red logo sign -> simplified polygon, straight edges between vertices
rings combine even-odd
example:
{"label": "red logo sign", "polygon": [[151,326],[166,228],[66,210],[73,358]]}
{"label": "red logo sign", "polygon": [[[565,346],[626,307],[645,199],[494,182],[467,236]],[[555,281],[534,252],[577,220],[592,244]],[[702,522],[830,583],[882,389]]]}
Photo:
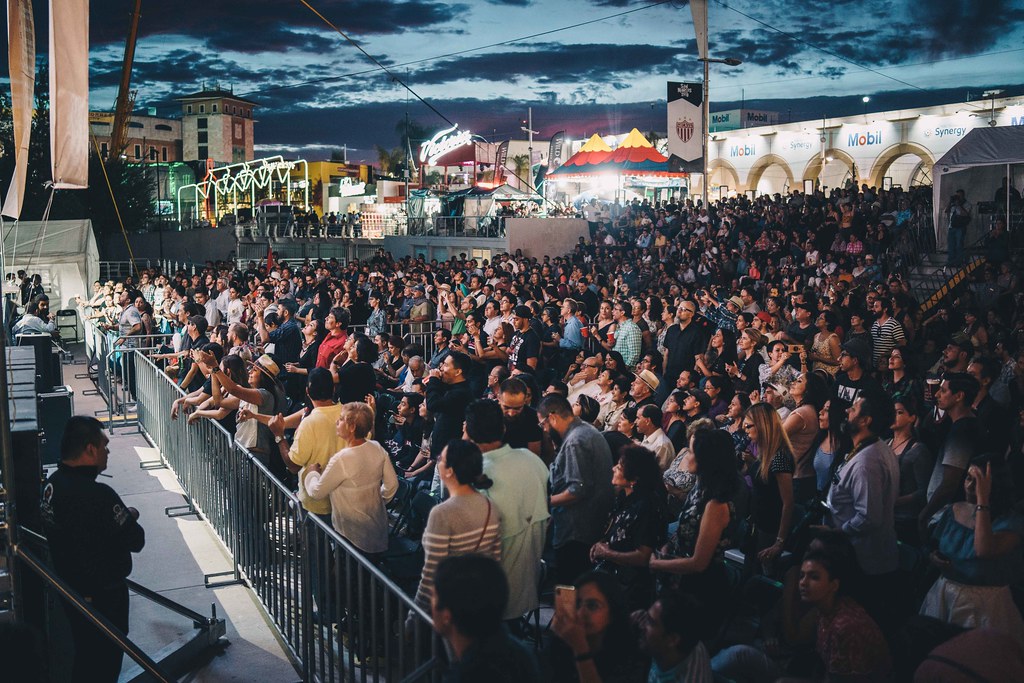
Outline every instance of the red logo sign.
{"label": "red logo sign", "polygon": [[685,143],[689,142],[693,135],[695,127],[693,121],[688,118],[683,118],[685,119],[678,120],[676,124],[676,132],[678,137]]}

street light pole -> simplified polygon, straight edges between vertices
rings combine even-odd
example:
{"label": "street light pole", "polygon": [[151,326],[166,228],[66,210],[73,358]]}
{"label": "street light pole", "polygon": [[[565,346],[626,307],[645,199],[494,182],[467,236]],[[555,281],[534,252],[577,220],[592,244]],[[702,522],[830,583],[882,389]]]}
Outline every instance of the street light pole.
{"label": "street light pole", "polygon": [[709,180],[708,176],[709,154],[709,66],[710,60],[706,58],[702,60],[703,62],[703,100],[702,105],[703,109],[702,116],[703,123],[702,132],[703,136],[702,147],[703,162],[702,179],[702,201],[704,209],[707,210],[708,204]]}
{"label": "street light pole", "polygon": [[710,58],[706,57],[698,59],[703,63],[703,124],[702,128],[703,144],[703,176],[702,180],[703,190],[702,196],[703,206],[706,210],[708,206],[708,196],[709,180],[708,176],[709,132],[710,121],[709,110],[709,63],[715,63],[724,64],[728,66],[737,66],[743,63],[740,59],[732,58]]}

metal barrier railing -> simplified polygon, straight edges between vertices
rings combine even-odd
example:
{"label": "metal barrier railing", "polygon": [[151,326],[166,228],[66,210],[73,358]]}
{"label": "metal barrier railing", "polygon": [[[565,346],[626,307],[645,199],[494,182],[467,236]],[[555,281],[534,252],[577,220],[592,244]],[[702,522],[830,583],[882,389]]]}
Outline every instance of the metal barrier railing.
{"label": "metal barrier railing", "polygon": [[189,425],[184,416],[170,421],[171,404],[185,393],[140,351],[133,353],[138,393],[138,426],[160,452],[162,462],[173,470],[186,494],[186,506],[168,509],[168,514],[198,514],[208,521],[232,557],[231,581],[244,581],[257,595],[293,656],[301,663],[305,681],[413,681],[437,679],[442,650],[441,638],[433,631],[430,617],[373,562],[320,519],[305,512],[295,494],[272,476],[265,463],[237,443],[217,422],[204,419]]}

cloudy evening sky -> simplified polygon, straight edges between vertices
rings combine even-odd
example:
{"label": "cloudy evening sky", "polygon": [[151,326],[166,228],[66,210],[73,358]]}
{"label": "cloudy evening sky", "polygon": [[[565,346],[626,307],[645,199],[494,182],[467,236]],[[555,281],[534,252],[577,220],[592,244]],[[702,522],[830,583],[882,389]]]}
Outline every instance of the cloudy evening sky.
{"label": "cloudy evening sky", "polygon": [[[631,127],[664,129],[665,80],[701,78],[688,3],[621,0],[307,0],[315,8],[451,120],[487,137],[506,138],[516,133],[529,105],[534,107],[534,126],[543,136],[565,128],[572,134],[625,132]],[[1024,93],[1024,42],[1024,4],[1019,0],[854,0],[738,0],[710,3],[711,53],[744,60],[741,67],[712,66],[712,110],[746,104],[781,111],[783,120],[860,112],[862,95],[871,95],[874,110],[977,98],[987,86],[1008,86],[1008,92]],[[173,97],[217,83],[258,102],[256,137],[258,155],[280,152],[316,158],[345,143],[353,160],[376,161],[373,144],[395,145],[395,123],[406,114],[430,129],[444,127],[443,121],[297,0],[144,0],[133,82],[139,107],[156,106],[161,115],[177,111]],[[109,109],[114,102],[131,0],[91,0],[91,109]],[[35,2],[40,48],[45,53],[46,3]]]}

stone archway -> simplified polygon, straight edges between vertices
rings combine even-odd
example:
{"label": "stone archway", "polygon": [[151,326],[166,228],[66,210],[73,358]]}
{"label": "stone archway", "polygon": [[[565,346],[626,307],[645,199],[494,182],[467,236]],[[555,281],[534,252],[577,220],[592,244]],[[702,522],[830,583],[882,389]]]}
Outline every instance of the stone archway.
{"label": "stone archway", "polygon": [[728,182],[724,183],[728,185],[735,191],[741,192],[744,190],[740,186],[740,181],[738,173],[734,165],[723,159],[718,158],[710,161],[708,165],[708,172],[709,178],[714,178],[714,174],[719,171],[728,178]]}
{"label": "stone archway", "polygon": [[[817,154],[809,160],[804,170],[802,177],[804,181],[809,180],[815,181],[816,187],[820,186],[819,180],[822,174],[823,170],[827,168],[826,163],[831,164],[840,163],[844,165],[852,175],[856,167],[856,163],[853,157],[847,152],[843,150],[835,148],[825,149],[824,155],[826,159],[824,164],[821,154]],[[832,161],[827,161],[829,157]]]}
{"label": "stone archway", "polygon": [[777,164],[786,174],[788,186],[792,190],[794,187],[795,181],[793,173],[788,163],[781,156],[774,154],[767,154],[757,160],[750,170],[748,175],[745,189],[756,191],[763,174],[770,167]]}
{"label": "stone archway", "polygon": [[934,166],[935,160],[929,151],[918,144],[906,142],[891,146],[880,153],[874,163],[868,177],[868,182],[872,187],[881,188],[886,173],[895,160],[905,155],[913,155],[919,157],[921,161],[929,166]]}

